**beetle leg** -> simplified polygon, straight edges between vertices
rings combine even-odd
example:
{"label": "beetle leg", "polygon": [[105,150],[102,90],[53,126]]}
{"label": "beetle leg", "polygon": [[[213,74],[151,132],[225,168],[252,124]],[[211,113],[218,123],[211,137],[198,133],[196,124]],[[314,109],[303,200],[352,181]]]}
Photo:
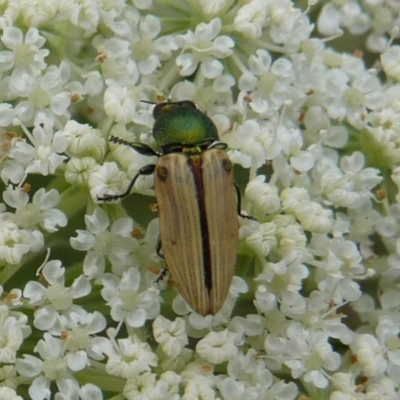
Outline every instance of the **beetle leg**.
{"label": "beetle leg", "polygon": [[236,192],[237,202],[237,213],[240,217],[253,220],[257,220],[254,217],[242,214],[241,209],[241,195],[239,187],[234,183],[234,187]]}
{"label": "beetle leg", "polygon": [[165,267],[162,271],[154,281],[154,282],[158,284],[165,279],[166,276],[168,272],[168,269],[166,268]]}
{"label": "beetle leg", "polygon": [[216,141],[216,142],[211,143],[207,148],[208,149],[215,149],[226,150],[228,147],[229,146],[225,143]]}
{"label": "beetle leg", "polygon": [[150,164],[141,168],[131,181],[126,191],[120,194],[114,195],[109,194],[105,194],[101,197],[97,196],[98,201],[112,201],[117,199],[121,199],[129,195],[137,179],[140,175],[150,175],[154,173],[155,168],[155,164]]}
{"label": "beetle leg", "polygon": [[[156,252],[159,257],[164,260],[166,259],[162,253],[162,250],[160,236],[159,236],[157,240],[156,248]],[[164,268],[162,271],[155,280],[154,282],[158,284],[164,279],[167,274],[168,270],[168,268]]]}
{"label": "beetle leg", "polygon": [[162,254],[162,249],[160,235],[157,240],[156,248],[156,252],[159,257],[163,259],[165,259],[163,252]]}
{"label": "beetle leg", "polygon": [[122,144],[128,146],[132,148],[139,153],[143,155],[150,156],[156,156],[158,157],[162,154],[160,154],[155,151],[149,146],[145,144],[136,142],[131,142],[115,136],[111,136],[109,140],[110,142],[118,144]]}

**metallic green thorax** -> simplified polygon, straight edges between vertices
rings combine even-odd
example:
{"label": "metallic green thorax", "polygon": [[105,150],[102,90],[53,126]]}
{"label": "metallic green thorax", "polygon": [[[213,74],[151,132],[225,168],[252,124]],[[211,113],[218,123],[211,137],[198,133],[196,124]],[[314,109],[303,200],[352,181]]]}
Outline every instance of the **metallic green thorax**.
{"label": "metallic green thorax", "polygon": [[197,146],[203,143],[206,145],[218,140],[219,139],[217,130],[212,120],[203,113],[197,109],[193,102],[187,101],[172,103],[162,103],[155,106],[153,113],[155,120],[153,128],[153,136],[157,143],[163,150],[163,154],[181,149],[185,147]]}

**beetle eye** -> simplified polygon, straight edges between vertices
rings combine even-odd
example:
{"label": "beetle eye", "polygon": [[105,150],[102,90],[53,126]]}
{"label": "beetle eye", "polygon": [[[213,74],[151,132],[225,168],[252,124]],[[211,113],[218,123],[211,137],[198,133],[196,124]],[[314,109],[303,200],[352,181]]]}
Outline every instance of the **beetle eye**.
{"label": "beetle eye", "polygon": [[154,119],[157,119],[161,115],[171,111],[172,109],[185,108],[197,109],[196,105],[191,101],[187,100],[183,100],[185,101],[175,102],[167,102],[156,104],[153,110],[153,115]]}
{"label": "beetle eye", "polygon": [[163,109],[164,109],[167,103],[158,103],[160,104],[156,104],[153,110],[153,118],[156,119],[163,113]]}
{"label": "beetle eye", "polygon": [[181,101],[177,103],[176,104],[181,108],[192,108],[197,109],[196,105],[191,101],[187,100],[183,101]]}

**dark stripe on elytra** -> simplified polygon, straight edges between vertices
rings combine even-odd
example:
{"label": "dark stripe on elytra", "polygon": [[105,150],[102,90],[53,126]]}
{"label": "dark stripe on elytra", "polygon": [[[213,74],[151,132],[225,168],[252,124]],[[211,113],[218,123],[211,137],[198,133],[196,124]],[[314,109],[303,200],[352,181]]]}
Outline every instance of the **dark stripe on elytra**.
{"label": "dark stripe on elytra", "polygon": [[189,156],[189,164],[193,174],[197,195],[197,201],[199,209],[200,223],[202,246],[203,261],[204,271],[204,284],[210,292],[212,287],[211,254],[211,250],[209,240],[209,231],[206,212],[205,198],[204,185],[203,181],[201,165],[202,158],[201,156],[196,160]]}

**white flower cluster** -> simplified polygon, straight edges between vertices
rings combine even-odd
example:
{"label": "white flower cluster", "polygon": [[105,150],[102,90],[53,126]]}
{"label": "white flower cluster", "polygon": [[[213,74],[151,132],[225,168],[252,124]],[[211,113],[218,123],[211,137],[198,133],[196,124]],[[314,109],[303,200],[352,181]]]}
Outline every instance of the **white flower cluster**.
{"label": "white flower cluster", "polygon": [[[400,2],[393,0],[309,0],[303,11],[291,0],[113,0],[2,0],[0,6],[0,171],[2,199],[0,212],[0,400],[93,400],[110,399],[147,400],[260,400],[328,399],[333,400],[394,400],[400,397],[400,50]],[[232,160],[244,192],[241,208],[255,219],[239,218],[240,238],[238,264],[228,297],[219,313],[203,317],[193,312],[162,272],[165,263],[157,256],[158,220],[151,217],[144,197],[136,194],[126,203],[101,204],[97,197],[123,193],[141,168],[155,161],[130,147],[108,142],[111,136],[157,148],[151,133],[153,104],[168,101],[191,100],[213,120]],[[144,195],[154,195],[152,176],[140,176],[131,191]],[[336,39],[347,45],[349,53],[335,50]],[[363,51],[371,51],[368,63],[362,58]],[[357,37],[357,48],[350,47]]]}

